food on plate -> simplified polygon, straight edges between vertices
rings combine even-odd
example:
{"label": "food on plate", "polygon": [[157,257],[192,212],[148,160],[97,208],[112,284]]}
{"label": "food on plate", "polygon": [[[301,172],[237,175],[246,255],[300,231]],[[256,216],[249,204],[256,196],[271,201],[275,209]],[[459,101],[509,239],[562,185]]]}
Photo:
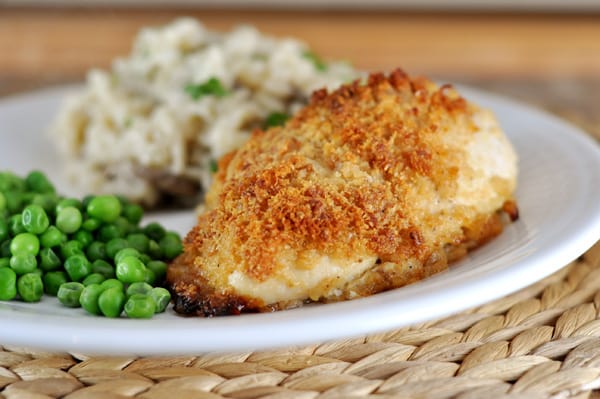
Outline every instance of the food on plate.
{"label": "food on plate", "polygon": [[163,286],[168,262],[181,253],[182,245],[180,237],[157,223],[139,225],[143,215],[143,208],[113,195],[88,196],[82,199],[60,197],[55,191],[54,186],[42,172],[34,171],[22,178],[8,171],[0,171],[0,301],[17,299],[27,302],[40,302],[44,292],[55,297],[66,307],[82,307],[90,314],[117,317],[123,314],[131,318],[147,318],[164,311],[171,299],[170,293]]}
{"label": "food on plate", "polygon": [[366,83],[356,81],[329,93],[325,89],[315,92],[309,105],[301,110],[282,127],[256,131],[245,145],[221,159],[215,180],[206,197],[206,209],[199,217],[197,226],[184,238],[184,252],[169,265],[167,277],[178,313],[208,316],[286,309],[312,301],[336,301],[362,297],[417,281],[447,268],[448,264],[499,234],[504,222],[518,217],[513,195],[517,177],[516,154],[492,114],[465,100],[450,85],[438,86],[424,78],[412,78],[397,70],[388,75],[372,74]]}
{"label": "food on plate", "polygon": [[324,62],[304,44],[294,39],[279,39],[262,34],[252,27],[239,27],[228,33],[213,32],[193,19],[181,19],[162,27],[143,29],[136,38],[131,53],[126,57],[115,60],[110,70],[93,70],[89,72],[85,87],[77,91],[63,104],[50,131],[64,160],[65,172],[72,184],[83,192],[101,194],[118,193],[146,206],[197,204],[203,190],[209,186],[216,162],[221,156],[243,144],[254,128],[279,123],[307,102],[313,90],[326,86],[332,88],[357,77],[357,72],[345,62]]}

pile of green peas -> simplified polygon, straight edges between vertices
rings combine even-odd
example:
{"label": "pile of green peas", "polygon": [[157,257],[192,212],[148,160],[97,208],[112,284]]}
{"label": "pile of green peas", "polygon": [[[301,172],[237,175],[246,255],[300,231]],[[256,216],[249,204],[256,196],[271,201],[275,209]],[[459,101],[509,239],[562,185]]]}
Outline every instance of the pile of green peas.
{"label": "pile of green peas", "polygon": [[166,273],[167,263],[182,252],[181,236],[154,222],[142,227],[143,208],[123,198],[111,195],[89,196],[81,199],[57,196],[54,186],[42,172],[33,171],[23,178],[9,172],[0,172],[0,301],[19,299],[26,302],[39,302],[44,293],[56,297],[64,306],[81,307],[91,314],[117,318],[123,314],[132,318],[148,318],[165,310],[171,299],[169,291],[162,287]]}

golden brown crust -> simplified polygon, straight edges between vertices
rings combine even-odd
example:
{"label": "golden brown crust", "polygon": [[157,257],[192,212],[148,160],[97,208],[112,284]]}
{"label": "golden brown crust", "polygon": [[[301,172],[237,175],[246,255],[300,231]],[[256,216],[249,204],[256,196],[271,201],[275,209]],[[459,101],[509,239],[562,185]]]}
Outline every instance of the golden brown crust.
{"label": "golden brown crust", "polygon": [[[387,78],[382,74],[371,75],[367,86],[355,82],[328,95],[325,90],[316,91],[310,104],[285,126],[295,134],[281,135],[281,128],[255,132],[253,139],[235,155],[238,163],[225,162],[218,178],[223,180],[225,173],[236,176],[220,194],[221,205],[217,211],[220,219],[236,225],[237,239],[242,247],[249,274],[260,281],[272,274],[277,265],[273,258],[279,246],[295,243],[301,248],[311,247],[327,253],[334,253],[367,247],[387,261],[394,257],[418,256],[422,245],[417,239],[419,228],[410,225],[398,226],[400,210],[408,207],[391,182],[392,177],[400,181],[419,175],[438,180],[452,180],[452,172],[435,166],[435,157],[426,141],[437,132],[436,119],[455,112],[460,115],[466,112],[466,102],[461,98],[450,97],[444,86],[429,97],[423,87],[427,84],[418,79],[412,82],[400,71],[396,71]],[[329,162],[331,170],[337,161],[354,161],[358,164],[365,164],[389,178],[373,184],[368,183],[345,187],[317,184],[311,179],[298,178],[304,172],[315,175],[311,157],[297,155],[299,137],[306,138],[304,130],[308,125],[311,131],[308,139],[324,143],[320,158]],[[376,104],[381,98],[397,91],[414,99],[399,98],[402,102],[393,106],[407,108],[405,104],[425,105],[387,114],[388,125],[356,112],[357,108],[369,107],[364,102]],[[340,248],[338,237],[346,231],[354,231],[355,237],[348,243],[351,248]],[[338,135],[336,142],[330,139],[329,130],[335,130]],[[419,114],[428,111],[429,118],[421,118]],[[259,158],[261,162],[258,169],[252,167]]]}
{"label": "golden brown crust", "polygon": [[[497,223],[487,230],[477,227],[477,222],[495,220],[494,209],[481,215],[471,206],[457,206],[427,214],[421,201],[434,202],[458,194],[458,175],[465,164],[465,150],[444,140],[444,135],[455,126],[467,137],[478,130],[472,119],[478,109],[467,102],[448,86],[437,87],[423,78],[410,79],[399,69],[388,75],[376,74],[370,76],[367,83],[354,82],[329,94],[324,90],[315,92],[310,103],[284,126],[264,131],[257,130],[243,147],[221,160],[215,183],[207,195],[207,211],[199,217],[198,226],[186,237],[185,252],[169,269],[168,279],[178,300],[197,304],[195,313],[210,315],[239,312],[251,309],[263,310],[278,306],[242,296],[232,290],[227,279],[235,269],[259,283],[283,274],[282,254],[297,255],[312,250],[333,259],[351,258],[357,254],[375,254],[382,265],[395,264],[401,269],[408,259],[421,268],[405,273],[405,277],[390,278],[392,271],[372,273],[386,284],[369,283],[369,288],[346,290],[346,295],[365,295],[398,286],[432,274],[447,266],[447,262],[436,258],[444,248],[462,247],[465,242],[480,243],[498,234]],[[506,197],[511,194],[510,184],[500,181],[499,188]],[[462,223],[464,230],[445,227],[452,223]],[[177,308],[185,312],[186,306]]]}
{"label": "golden brown crust", "polygon": [[[430,253],[428,258],[423,265],[412,265],[386,264],[378,261],[376,265],[345,287],[344,295],[336,297],[335,301],[352,299],[356,297],[363,297],[413,283],[438,273],[447,269],[450,264],[457,261],[466,256],[468,252],[484,244],[501,233],[504,225],[501,212],[497,212],[486,218],[478,219],[465,234],[462,241],[450,244]],[[207,316],[234,315],[251,312],[269,312],[301,305],[301,303],[278,303],[266,305],[246,297],[237,295],[232,292],[217,292],[201,275],[189,276],[189,264],[193,261],[194,253],[188,252],[174,262],[170,268],[171,280],[176,281],[172,287],[175,293],[175,309],[178,313],[186,315]],[[504,206],[516,212],[516,205],[514,201],[507,201]],[[512,222],[514,213],[507,213]],[[323,302],[331,301],[331,298],[322,298]]]}

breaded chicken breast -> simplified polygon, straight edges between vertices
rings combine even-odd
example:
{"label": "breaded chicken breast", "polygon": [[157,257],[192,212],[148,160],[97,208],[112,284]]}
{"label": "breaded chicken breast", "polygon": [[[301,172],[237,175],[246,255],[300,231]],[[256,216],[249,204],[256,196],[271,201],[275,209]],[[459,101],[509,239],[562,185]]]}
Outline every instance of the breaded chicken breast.
{"label": "breaded chicken breast", "polygon": [[206,210],[199,216],[198,225],[186,236],[183,253],[169,266],[167,278],[175,298],[175,310],[181,313],[210,316],[291,308],[312,301],[335,301],[361,297],[409,284],[445,269],[449,263],[502,232],[504,213],[515,219],[517,211],[513,198],[517,173],[515,152],[491,113],[468,102],[449,86],[438,87],[424,78],[410,78],[399,69],[388,75],[372,74],[366,83],[355,82],[330,93],[323,90],[315,92],[309,105],[281,127],[255,132],[245,145],[222,159],[213,185],[206,197]]}

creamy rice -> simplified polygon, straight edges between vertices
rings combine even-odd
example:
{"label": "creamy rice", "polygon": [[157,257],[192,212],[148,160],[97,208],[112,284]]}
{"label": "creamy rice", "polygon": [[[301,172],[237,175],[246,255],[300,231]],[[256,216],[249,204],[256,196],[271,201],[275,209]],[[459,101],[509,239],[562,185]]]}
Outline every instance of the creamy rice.
{"label": "creamy rice", "polygon": [[[290,114],[306,103],[312,91],[322,87],[333,88],[358,76],[357,72],[344,62],[323,63],[314,59],[306,45],[294,39],[279,39],[263,35],[251,26],[238,27],[229,33],[211,32],[194,19],[181,19],[163,27],[143,29],[136,38],[131,53],[125,58],[115,60],[110,71],[93,70],[88,73],[85,87],[65,101],[51,129],[65,162],[66,173],[71,182],[83,191],[97,193],[118,193],[149,206],[184,198],[195,201],[210,182],[215,161],[244,142],[254,128],[263,126],[268,116],[275,112]],[[188,86],[204,84],[212,79],[225,89],[225,95],[210,94],[194,99]]]}

